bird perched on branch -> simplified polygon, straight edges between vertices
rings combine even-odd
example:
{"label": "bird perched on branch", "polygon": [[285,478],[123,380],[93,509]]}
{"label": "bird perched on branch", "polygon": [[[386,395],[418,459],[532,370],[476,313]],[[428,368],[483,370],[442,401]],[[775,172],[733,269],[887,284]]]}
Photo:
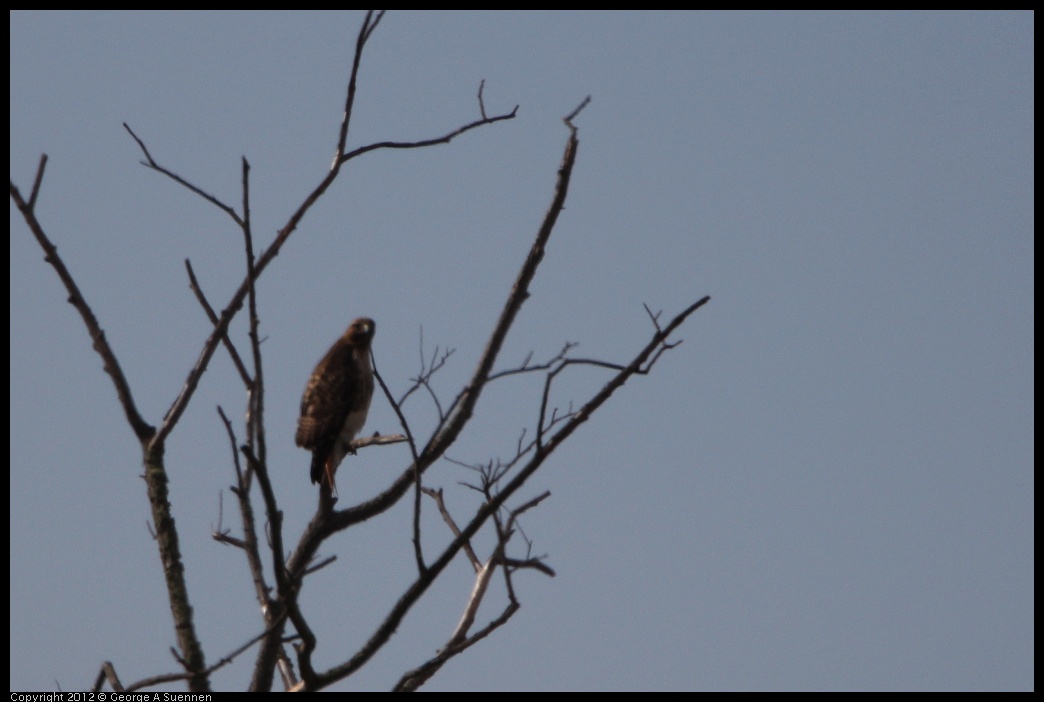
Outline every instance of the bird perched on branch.
{"label": "bird perched on branch", "polygon": [[312,451],[311,476],[312,483],[325,483],[336,494],[334,473],[346,454],[355,452],[350,443],[363,427],[371,401],[374,385],[371,344],[375,331],[375,322],[368,318],[355,319],[317,365],[303,394],[296,436],[298,446]]}

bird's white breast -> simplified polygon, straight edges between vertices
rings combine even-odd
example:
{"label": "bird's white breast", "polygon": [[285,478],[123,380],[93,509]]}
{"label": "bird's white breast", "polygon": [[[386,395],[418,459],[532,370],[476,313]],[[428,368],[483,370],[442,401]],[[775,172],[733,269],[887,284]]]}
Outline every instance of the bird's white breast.
{"label": "bird's white breast", "polygon": [[[369,402],[367,401],[364,407],[353,411],[349,413],[335,443],[331,456],[333,467],[336,468],[350,451],[350,443],[360,432],[366,420]],[[372,361],[368,352],[365,356],[366,369],[368,376],[372,378]]]}

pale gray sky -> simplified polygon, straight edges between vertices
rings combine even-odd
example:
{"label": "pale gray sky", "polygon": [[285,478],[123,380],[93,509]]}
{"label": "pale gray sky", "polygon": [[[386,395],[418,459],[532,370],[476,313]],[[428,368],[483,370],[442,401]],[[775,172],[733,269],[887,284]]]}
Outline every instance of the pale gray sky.
{"label": "pale gray sky", "polygon": [[[625,361],[644,343],[650,329],[642,304],[673,314],[704,294],[713,296],[650,376],[633,380],[532,480],[523,499],[549,489],[553,496],[522,523],[559,577],[522,573],[515,578],[523,607],[510,624],[443,669],[426,689],[1033,689],[1033,397],[1033,14],[1027,14],[567,13],[391,13],[379,26],[365,55],[349,146],[437,136],[477,117],[475,94],[482,78],[489,112],[519,108],[518,117],[430,150],[374,153],[350,164],[261,280],[270,461],[292,543],[315,508],[306,453],[292,445],[297,406],[309,370],[353,316],[376,318],[375,354],[382,373],[400,393],[418,369],[418,340],[457,349],[436,385],[448,402],[471,370],[550,198],[567,132],[560,119],[590,93],[569,200],[500,366],[554,355],[568,339],[583,356]],[[11,179],[28,192],[40,153],[50,158],[37,212],[106,330],[146,419],[156,424],[178,392],[210,326],[188,288],[182,260],[190,258],[212,302],[222,306],[242,276],[240,236],[223,213],[138,164],[141,154],[120,123],[129,122],[163,164],[238,207],[241,156],[251,160],[254,231],[266,242],[331,163],[359,13],[12,13],[11,18]],[[178,669],[168,652],[174,637],[140,472],[140,452],[80,320],[27,228],[11,206],[11,690],[83,689],[110,659],[126,681]],[[228,443],[214,406],[241,418],[245,394],[221,351],[167,448],[172,495],[199,632],[211,662],[258,633],[261,626],[242,555],[211,540],[221,494],[233,480]],[[309,580],[301,602],[321,642],[315,663],[323,668],[349,657],[413,576],[407,505],[327,542],[338,562]],[[471,587],[464,560],[415,609],[385,650],[340,689],[384,689],[446,641]],[[482,397],[481,417],[449,454],[468,463],[511,454],[521,428],[534,423],[540,383],[519,377]],[[346,500],[372,495],[406,464],[407,450],[397,446],[350,459],[337,480]],[[462,518],[476,508],[465,469],[443,462],[425,476]],[[582,369],[560,388],[559,404],[588,397],[608,376]],[[214,675],[215,689],[240,689],[251,674],[248,658]],[[376,402],[366,431],[396,432],[392,410]],[[429,504],[429,551],[448,537]],[[410,417],[423,432],[433,412],[417,401]]]}

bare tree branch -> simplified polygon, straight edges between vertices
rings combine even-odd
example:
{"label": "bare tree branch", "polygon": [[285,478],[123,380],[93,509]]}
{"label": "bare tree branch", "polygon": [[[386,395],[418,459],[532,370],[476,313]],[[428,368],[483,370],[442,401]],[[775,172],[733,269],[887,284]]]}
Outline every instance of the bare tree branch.
{"label": "bare tree branch", "polygon": [[591,96],[589,95],[568,115],[562,119],[569,127],[575,131],[572,122],[578,115],[591,101]]}
{"label": "bare tree branch", "polygon": [[406,442],[408,441],[408,437],[402,434],[389,434],[387,435],[376,435],[368,437],[361,437],[352,440],[351,447],[355,450],[370,446],[380,446]]}
{"label": "bare tree branch", "polygon": [[42,154],[31,192],[31,193],[27,206],[30,211],[34,210],[36,201],[42,184],[42,180],[48,158],[47,154]]}
{"label": "bare tree branch", "polygon": [[110,661],[105,661],[102,666],[92,691],[96,693],[101,690],[105,681],[108,680],[113,690],[117,692],[123,692],[125,689],[117,674],[113,665]]}
{"label": "bare tree branch", "polygon": [[490,118],[483,114],[481,118],[439,137],[409,142],[384,141],[357,148],[347,154],[342,159],[342,163],[364,154],[380,149],[404,149],[423,148],[448,143],[461,134],[476,128],[497,122],[514,118],[517,113],[518,105],[511,112]]}
{"label": "bare tree branch", "polygon": [[445,419],[424,450],[425,457],[432,462],[445,453],[455,440],[471,416],[497,356],[511,326],[522,305],[529,295],[528,288],[544,255],[546,245],[564,205],[578,145],[575,129],[571,128],[570,136],[564,153],[552,202],[527,257],[520,271],[471,380],[456,398]]}
{"label": "bare tree branch", "polygon": [[[54,267],[70,294],[69,300],[80,313],[93,340],[94,349],[101,355],[106,371],[112,378],[129,423],[142,445],[148,494],[153,517],[154,533],[159,549],[178,640],[189,672],[189,688],[198,692],[210,691],[209,680],[205,671],[205,658],[194,627],[176,529],[168,498],[167,478],[163,464],[163,446],[155,442],[156,430],[139,415],[133,400],[128,383],[92,311],[80,293],[77,285],[37,220],[34,212],[24,200],[16,187],[11,182],[11,196],[46,254],[45,259]],[[38,192],[42,176],[39,171],[34,184],[34,192]]]}
{"label": "bare tree branch", "polygon": [[424,387],[431,396],[438,412],[440,423],[444,418],[444,414],[439,400],[430,386],[432,376],[445,365],[449,357],[454,353],[456,349],[446,349],[440,356],[437,344],[429,362],[426,358],[424,352],[424,336],[422,327],[420,331],[419,349],[420,353],[420,370],[418,376],[412,379],[412,384],[398,400],[399,407],[403,406],[406,399],[420,387]]}
{"label": "bare tree branch", "polygon": [[[204,294],[196,276],[189,259],[185,259],[185,264],[190,283],[190,287],[212,324],[216,326],[219,322],[218,317]],[[245,386],[249,388],[252,382],[250,375],[240,355],[226,333],[222,340],[238,373]]]}
{"label": "bare tree branch", "polygon": [[[449,513],[444,502],[443,492],[441,489],[435,490],[428,488],[423,488],[424,493],[428,495],[434,499],[438,507],[440,513],[455,537],[460,535],[460,530],[455,521]],[[463,547],[466,554],[475,571],[479,572],[484,566],[474,551],[470,543],[465,543]]]}
{"label": "bare tree branch", "polygon": [[144,143],[135,133],[125,121],[122,125],[137,143],[147,159],[141,163],[151,169],[165,175],[217,207],[230,216],[239,227],[243,226],[243,221],[233,208],[222,202],[217,198],[191,183],[169,169],[162,166],[155,161]]}
{"label": "bare tree branch", "polygon": [[[374,376],[377,380],[389,403],[396,414],[406,434],[413,460],[414,472],[415,497],[413,515],[413,541],[416,564],[419,572],[423,573],[426,567],[424,562],[420,532],[420,499],[422,486],[419,468],[419,461],[416,444],[406,419],[378,371],[374,359],[373,364]],[[373,355],[371,350],[371,360]]]}
{"label": "bare tree branch", "polygon": [[[513,559],[505,559],[504,552],[511,535],[510,526],[505,529],[497,522],[498,542],[490,559],[484,565],[477,557],[469,544],[465,541],[464,548],[476,571],[476,580],[460,620],[447,642],[435,657],[403,676],[392,690],[399,691],[415,691],[429,679],[451,658],[463,652],[501,626],[519,609],[520,605],[516,599],[511,584],[508,568],[513,566]],[[468,636],[497,565],[505,565],[505,579],[509,593],[509,605],[501,615],[475,634]],[[460,530],[446,509],[441,491],[425,489],[426,494],[435,499],[447,524],[456,536],[460,536]],[[512,511],[509,524],[521,513],[537,505],[551,493],[547,492]],[[487,499],[490,495],[491,483],[486,482],[484,486]]]}
{"label": "bare tree branch", "polygon": [[[129,423],[139,441],[147,443],[155,433],[155,429],[142,418],[135,404],[129,385],[101,327],[91,308],[84,298],[72,276],[36,217],[32,204],[23,199],[17,187],[11,182],[10,195],[45,254],[45,261],[52,265],[69,294],[68,301],[78,311],[86,326],[94,349],[102,358],[104,370],[111,376],[119,400]],[[35,203],[42,181],[47,155],[43,155],[34,181],[31,202]]]}
{"label": "bare tree branch", "polygon": [[330,171],[336,173],[344,160],[343,155],[346,148],[349,126],[353,113],[353,109],[356,92],[357,78],[362,56],[362,51],[370,36],[384,16],[385,11],[376,12],[369,9],[360,29],[357,39],[352,68],[346,93],[345,106],[336,149],[336,154]]}
{"label": "bare tree branch", "polygon": [[520,366],[491,374],[488,380],[491,381],[504,377],[512,375],[550,369],[565,359],[570,351],[578,345],[573,342],[566,342],[558,354],[546,362],[534,365],[530,365],[532,354],[531,352]]}
{"label": "bare tree branch", "polygon": [[493,620],[484,628],[469,638],[451,647],[444,648],[433,658],[417,668],[407,672],[402,677],[392,689],[396,692],[405,692],[416,691],[440,669],[451,658],[459,654],[485,638],[494,631],[505,624],[521,608],[517,602],[511,602],[500,616]]}
{"label": "bare tree branch", "polygon": [[[191,680],[194,674],[193,672],[157,675],[142,679],[126,687],[122,685],[112,663],[107,660],[103,665],[96,680],[93,692],[100,692],[107,679],[115,692],[132,692],[164,683],[175,682],[183,680]],[[270,631],[266,630],[255,636],[228,654],[224,656],[216,663],[205,670],[203,674],[208,675],[233,662],[236,658],[256,643],[269,635]],[[183,663],[176,651],[172,651],[177,659]]]}
{"label": "bare tree branch", "polygon": [[220,406],[218,412],[226,429],[231,446],[232,458],[237,478],[237,484],[233,491],[238,501],[244,537],[241,541],[246,557],[258,604],[264,612],[268,609],[270,588],[264,578],[264,564],[261,557],[253,508],[249,495],[250,487],[245,472],[240,469],[236,438],[231,423]]}

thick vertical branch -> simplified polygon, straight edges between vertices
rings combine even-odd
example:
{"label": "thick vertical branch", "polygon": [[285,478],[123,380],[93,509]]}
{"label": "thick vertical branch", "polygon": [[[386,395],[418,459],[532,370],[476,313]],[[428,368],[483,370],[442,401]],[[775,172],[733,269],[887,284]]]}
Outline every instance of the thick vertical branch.
{"label": "thick vertical branch", "polygon": [[[142,445],[146,482],[168,595],[182,658],[191,676],[189,680],[190,690],[202,692],[209,691],[209,681],[205,673],[205,659],[195,631],[177,536],[167,492],[167,479],[163,463],[163,443],[154,443],[155,429],[140,416],[134,403],[129,386],[97,320],[65,265],[37,220],[34,211],[12,183],[11,196],[45,252],[45,258],[55,269],[69,293],[69,300],[80,313],[92,338],[95,351],[102,357],[105,369],[112,379],[129,423]],[[38,193],[43,173],[38,173],[33,190],[33,199]]]}
{"label": "thick vertical branch", "polygon": [[145,453],[145,476],[156,536],[178,643],[182,658],[188,672],[192,674],[188,682],[190,692],[210,692],[210,685],[206,670],[205,658],[194,628],[192,608],[190,604],[175,522],[171,512],[167,484],[167,477],[163,463],[163,447],[149,447],[147,442],[142,442]]}

